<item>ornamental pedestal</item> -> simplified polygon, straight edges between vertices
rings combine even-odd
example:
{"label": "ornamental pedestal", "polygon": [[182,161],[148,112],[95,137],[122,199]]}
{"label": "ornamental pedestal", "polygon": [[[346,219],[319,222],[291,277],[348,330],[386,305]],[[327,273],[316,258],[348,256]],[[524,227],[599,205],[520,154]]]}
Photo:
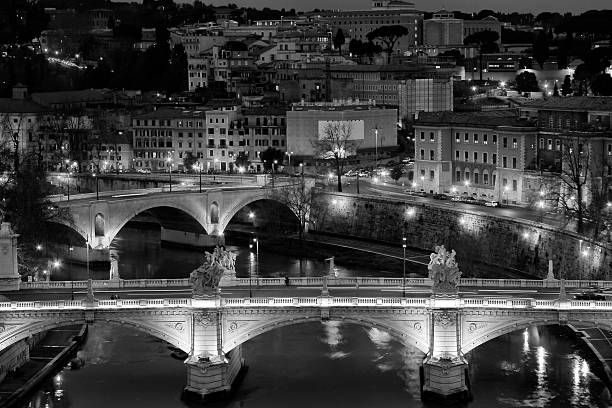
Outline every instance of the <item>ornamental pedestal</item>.
{"label": "ornamental pedestal", "polygon": [[461,357],[444,359],[431,357],[427,356],[424,360],[421,373],[421,398],[425,401],[437,400],[451,403],[471,400],[468,365],[466,361]]}
{"label": "ornamental pedestal", "polygon": [[20,276],[18,272],[17,249],[18,244],[17,239],[19,235],[13,233],[10,223],[6,222],[2,222],[0,226],[0,292],[9,291],[15,291],[20,289]]}
{"label": "ornamental pedestal", "polygon": [[227,397],[243,378],[247,368],[242,357],[242,353],[241,346],[238,346],[230,352],[224,355],[205,358],[190,355],[185,362],[187,370],[187,383],[183,392],[182,398],[189,401],[208,401],[212,399],[218,399]]}

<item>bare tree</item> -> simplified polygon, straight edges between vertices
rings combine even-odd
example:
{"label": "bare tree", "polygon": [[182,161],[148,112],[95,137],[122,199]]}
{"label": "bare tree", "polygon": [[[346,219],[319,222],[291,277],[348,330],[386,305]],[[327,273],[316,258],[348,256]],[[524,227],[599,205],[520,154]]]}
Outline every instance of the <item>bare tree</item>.
{"label": "bare tree", "polygon": [[28,130],[26,128],[27,124],[26,115],[22,113],[6,113],[0,117],[0,126],[2,137],[2,141],[5,142],[10,141],[12,144],[12,148],[13,168],[15,172],[19,170],[20,145],[22,134]]}
{"label": "bare tree", "polygon": [[302,240],[313,209],[315,194],[314,188],[307,186],[303,174],[302,177],[294,177],[290,179],[290,184],[278,187],[271,192],[272,198],[284,204],[297,216],[299,223],[299,238]]}
{"label": "bare tree", "polygon": [[584,225],[588,212],[588,206],[585,199],[589,182],[589,177],[591,169],[591,154],[589,146],[584,146],[580,137],[575,137],[571,143],[565,143],[562,147],[562,166],[561,171],[558,175],[561,182],[561,186],[558,195],[558,204],[562,209],[567,217],[577,221],[577,233],[584,233]]}
{"label": "bare tree", "polygon": [[332,160],[336,169],[337,177],[337,191],[342,193],[342,175],[344,163],[349,155],[355,154],[358,144],[356,140],[351,140],[352,132],[352,126],[350,122],[344,121],[330,121],[325,126],[323,130],[323,134],[319,135],[319,139],[313,142],[314,147],[318,156],[323,159]]}

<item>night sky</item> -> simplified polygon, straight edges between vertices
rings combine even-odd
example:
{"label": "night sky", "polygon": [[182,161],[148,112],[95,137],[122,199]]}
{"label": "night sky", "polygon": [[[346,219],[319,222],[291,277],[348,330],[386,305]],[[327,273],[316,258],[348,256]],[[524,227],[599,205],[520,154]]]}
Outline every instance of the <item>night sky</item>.
{"label": "night sky", "polygon": [[[417,10],[434,11],[444,7],[449,10],[476,11],[483,9],[490,9],[498,11],[507,11],[530,12],[537,14],[543,11],[551,11],[580,13],[592,9],[601,9],[612,8],[612,0],[606,0],[511,0],[412,0],[416,5]],[[370,9],[371,0],[246,0],[207,0],[205,4],[225,5],[229,3],[234,3],[240,6],[247,6],[259,8],[265,7],[304,10],[309,10],[316,8],[364,9]],[[191,4],[192,0],[185,0]]]}

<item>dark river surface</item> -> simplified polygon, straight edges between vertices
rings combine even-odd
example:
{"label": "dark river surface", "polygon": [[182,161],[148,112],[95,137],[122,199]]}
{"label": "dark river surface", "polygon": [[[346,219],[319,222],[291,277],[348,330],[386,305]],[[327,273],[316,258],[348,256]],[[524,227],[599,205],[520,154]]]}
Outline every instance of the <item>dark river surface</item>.
{"label": "dark river surface", "polygon": [[[243,351],[249,370],[237,392],[228,400],[205,404],[213,408],[326,407],[436,407],[436,403],[424,405],[419,398],[419,369],[423,356],[419,350],[397,343],[384,331],[333,321],[318,323],[307,323],[275,329],[243,343]],[[572,334],[561,328],[551,326],[530,328],[505,335],[481,345],[468,355],[474,400],[465,407],[611,407],[612,401],[605,385],[596,375],[597,365]],[[65,369],[39,387],[23,407],[48,408],[58,407],[71,408],[141,407],[156,408],[195,407],[179,400],[187,376],[182,361],[173,358],[167,343],[133,329],[107,324],[95,324],[90,327],[89,336],[80,354],[86,364],[79,370]],[[125,228],[115,243],[121,255],[120,271],[123,278],[166,278],[185,277],[202,261],[202,251],[159,247],[159,232]],[[264,251],[260,248],[259,272],[263,276],[288,273],[292,276],[321,275],[326,269],[325,262],[295,259],[289,255]],[[230,247],[238,252],[237,264],[238,274],[245,275],[256,266],[247,249]],[[339,275],[363,275],[366,269],[344,268],[339,264]],[[74,266],[70,272],[76,280],[86,277],[84,268]],[[95,276],[104,277],[106,272],[98,271]]]}

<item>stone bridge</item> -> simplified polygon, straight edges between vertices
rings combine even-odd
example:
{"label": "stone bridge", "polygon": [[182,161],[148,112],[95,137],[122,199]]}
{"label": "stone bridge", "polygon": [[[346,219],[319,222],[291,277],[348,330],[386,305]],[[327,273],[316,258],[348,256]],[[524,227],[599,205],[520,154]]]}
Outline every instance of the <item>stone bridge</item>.
{"label": "stone bridge", "polygon": [[[62,208],[68,208],[72,219],[68,221],[57,221],[72,229],[82,236],[92,249],[108,249],[112,241],[123,226],[139,214],[148,211],[153,213],[164,228],[174,229],[188,224],[191,232],[209,236],[211,246],[223,240],[223,233],[231,219],[244,207],[256,201],[265,200],[282,201],[283,193],[278,193],[284,188],[292,188],[291,184],[277,184],[276,187],[264,186],[232,186],[202,189],[202,191],[149,192],[145,190],[125,191],[98,199],[90,194],[81,196],[73,196],[70,201],[60,201],[55,204]],[[311,188],[311,182],[306,180],[306,188]]]}
{"label": "stone bridge", "polygon": [[418,348],[424,353],[422,385],[423,397],[469,398],[468,364],[464,355],[478,346],[501,335],[533,325],[568,325],[577,324],[612,329],[612,301],[541,300],[529,298],[495,298],[437,297],[415,298],[382,297],[370,298],[318,296],[320,297],[236,298],[219,297],[205,300],[188,298],[125,300],[67,300],[0,303],[0,351],[23,339],[45,330],[80,323],[111,323],[130,326],[164,340],[187,353],[187,383],[184,394],[201,399],[210,394],[228,391],[244,366],[241,344],[275,328],[307,322],[333,319],[385,330],[402,343]]}

